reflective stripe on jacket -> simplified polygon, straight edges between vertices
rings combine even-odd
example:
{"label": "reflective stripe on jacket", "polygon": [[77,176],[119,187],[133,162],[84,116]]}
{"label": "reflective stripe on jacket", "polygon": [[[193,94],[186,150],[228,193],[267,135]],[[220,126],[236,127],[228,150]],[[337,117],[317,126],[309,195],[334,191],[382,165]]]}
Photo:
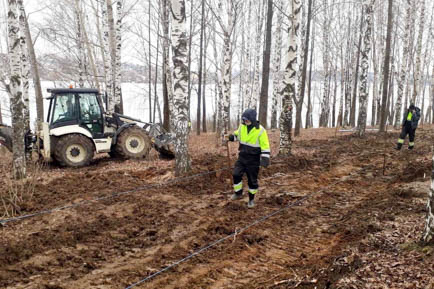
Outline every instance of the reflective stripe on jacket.
{"label": "reflective stripe on jacket", "polygon": [[254,127],[248,132],[247,125],[241,124],[238,129],[234,132],[235,140],[240,142],[239,150],[240,154],[257,155],[261,155],[261,157],[270,157],[270,149],[268,137],[266,130],[260,124]]}

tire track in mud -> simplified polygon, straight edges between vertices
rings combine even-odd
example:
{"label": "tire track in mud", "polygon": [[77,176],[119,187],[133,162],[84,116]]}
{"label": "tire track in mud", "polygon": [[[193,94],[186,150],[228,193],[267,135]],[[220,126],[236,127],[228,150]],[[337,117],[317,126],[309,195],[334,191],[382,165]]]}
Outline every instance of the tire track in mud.
{"label": "tire track in mud", "polygon": [[[188,221],[188,214],[179,212],[190,210],[191,205],[198,197],[197,193],[191,194],[196,190],[189,184],[184,184],[182,189],[172,186],[167,191],[174,190],[174,194],[160,200],[160,196],[166,196],[158,190],[152,190],[143,195],[143,199],[138,196],[131,196],[118,203],[108,201],[98,206],[96,203],[94,211],[89,212],[87,208],[76,209],[72,212],[62,212],[53,220],[47,216],[39,220],[28,220],[20,224],[14,225],[10,229],[28,226],[34,226],[34,232],[15,237],[22,241],[11,243],[4,240],[7,245],[3,246],[0,259],[1,264],[8,265],[9,274],[2,274],[0,280],[17,280],[12,276],[17,275],[18,279],[24,279],[37,272],[42,272],[42,268],[33,268],[29,265],[22,270],[14,271],[13,267],[19,267],[20,262],[40,258],[47,259],[45,252],[64,254],[69,262],[60,262],[65,266],[74,268],[83,264],[95,264],[88,267],[96,267],[97,258],[84,258],[88,255],[93,256],[92,251],[96,251],[99,245],[106,244],[105,239],[111,239],[115,242],[126,243],[124,247],[131,246],[127,241],[135,235],[149,235],[151,239],[158,239],[158,244],[162,238],[164,244],[173,240],[164,236],[174,229],[170,227],[177,223],[184,224],[183,222]],[[214,196],[216,190],[221,190],[228,187],[220,179],[225,176],[221,175],[210,182],[204,182],[200,189],[212,192]],[[119,230],[112,235],[111,231],[126,224],[132,224],[126,227],[134,227],[140,223],[147,228],[145,233],[131,228],[131,232]],[[109,215],[105,206],[113,207],[108,211],[118,212],[131,203],[135,204],[135,209],[131,209],[123,216]],[[204,194],[203,203],[199,203],[192,211],[197,212],[207,207],[209,199]],[[77,272],[70,279],[75,278],[90,271],[85,269],[83,273]],[[74,248],[66,252],[59,252],[63,247]],[[101,263],[105,263],[110,256],[103,256]],[[79,247],[80,254],[70,254]],[[149,224],[141,220],[154,220]],[[108,255],[107,250],[103,250],[102,255]],[[177,233],[187,230],[178,228]],[[89,246],[90,253],[86,255],[86,250]],[[182,237],[186,234],[174,233]],[[164,223],[163,229],[157,227]],[[177,204],[176,200],[183,200]],[[167,218],[161,219],[161,215]],[[108,242],[110,246],[116,246]],[[54,268],[58,262],[54,262]],[[4,231],[9,231],[5,227]],[[56,273],[61,273],[62,269]]]}

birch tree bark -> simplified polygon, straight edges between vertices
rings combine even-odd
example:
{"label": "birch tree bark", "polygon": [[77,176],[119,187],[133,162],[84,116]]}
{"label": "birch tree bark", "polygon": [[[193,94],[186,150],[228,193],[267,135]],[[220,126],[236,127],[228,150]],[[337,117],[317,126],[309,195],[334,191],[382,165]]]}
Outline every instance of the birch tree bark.
{"label": "birch tree bark", "polygon": [[352,88],[353,92],[351,104],[350,121],[350,125],[353,127],[357,126],[356,125],[356,110],[357,94],[359,75],[360,62],[361,48],[363,33],[362,28],[363,30],[363,19],[364,15],[363,14],[364,12],[362,11],[362,16],[360,20],[360,31],[357,49],[357,52],[355,58],[355,65],[354,74],[352,75],[354,79],[354,83]]}
{"label": "birch tree bark", "polygon": [[10,98],[11,111],[12,117],[13,139],[13,177],[16,179],[21,179],[26,177],[26,170],[25,147],[24,139],[25,135],[25,124],[23,116],[24,109],[24,105],[21,84],[21,72],[20,49],[20,40],[19,36],[20,32],[18,19],[17,2],[16,0],[8,0],[8,43],[10,72],[9,87],[7,88]]}
{"label": "birch tree bark", "polygon": [[368,86],[368,77],[369,61],[369,57],[371,50],[371,40],[372,20],[373,8],[375,0],[364,0],[363,4],[364,14],[364,22],[363,45],[363,49],[361,55],[361,69],[360,80],[359,105],[358,128],[358,133],[359,137],[363,137],[365,133],[367,117]]}
{"label": "birch tree bark", "polygon": [[107,3],[101,2],[102,19],[103,35],[102,40],[103,38],[103,44],[102,42],[104,52],[103,55],[104,67],[106,84],[107,104],[107,111],[112,114],[115,110],[115,105],[116,103],[114,98],[113,89],[113,76],[112,63],[111,58],[112,60],[112,55],[110,47],[110,28],[108,22],[108,18]]}
{"label": "birch tree bark", "polygon": [[173,122],[174,122],[173,99],[172,72],[172,68],[170,64],[169,54],[170,54],[169,48],[171,45],[169,30],[170,23],[169,4],[168,0],[163,0],[163,7],[162,20],[164,40],[163,43],[163,80],[164,108],[164,126],[167,131],[174,129]]}
{"label": "birch tree bark", "polygon": [[330,115],[330,89],[329,84],[330,72],[329,66],[330,62],[329,58],[330,48],[329,37],[330,33],[329,28],[330,30],[330,21],[329,16],[327,12],[328,6],[328,0],[323,0],[323,4],[325,8],[324,16],[323,29],[323,96],[321,104],[320,127],[327,127]]}
{"label": "birch tree bark", "polygon": [[429,244],[434,244],[434,147],[433,145],[432,150],[433,153],[432,160],[431,185],[428,198],[427,205],[427,209],[426,222],[425,229],[422,236],[421,240],[424,244],[428,245]]}
{"label": "birch tree bark", "polygon": [[251,15],[252,11],[251,6],[252,8],[252,1],[248,0],[248,10],[247,25],[245,29],[247,35],[246,40],[246,48],[243,73],[245,85],[244,90],[243,97],[244,95],[244,103],[248,108],[251,102],[251,98],[252,92],[250,68],[251,62],[251,35],[250,31],[252,26],[252,19]]}
{"label": "birch tree bark", "polygon": [[273,64],[273,94],[272,98],[271,119],[271,129],[277,129],[277,112],[280,94],[280,85],[282,80],[280,76],[281,63],[282,35],[282,31],[283,13],[282,15],[283,8],[283,4],[282,0],[275,0],[275,4],[278,8],[277,15],[276,28],[274,34],[276,38],[274,53]]}
{"label": "birch tree bark", "polygon": [[123,114],[122,86],[121,88],[122,82],[122,63],[121,59],[122,45],[122,29],[123,9],[122,0],[118,0],[116,4],[117,17],[115,35],[115,61],[114,59],[115,67],[115,73],[114,71],[115,79],[115,85],[114,92],[116,103],[120,104],[119,105],[119,112]]}
{"label": "birch tree bark", "polygon": [[434,123],[434,64],[430,64],[432,65],[431,80],[431,112],[431,123]]}
{"label": "birch tree bark", "polygon": [[198,99],[197,110],[197,128],[196,132],[199,136],[201,132],[201,113],[202,87],[203,65],[203,45],[204,41],[205,23],[205,1],[203,0],[201,2],[201,15],[200,36],[200,40],[199,65],[198,88],[197,95]]}
{"label": "birch tree bark", "polygon": [[25,126],[25,132],[29,132],[30,128],[29,99],[29,86],[30,70],[28,53],[27,46],[27,41],[25,33],[26,25],[26,17],[23,2],[22,0],[18,0],[17,2],[19,14],[19,19],[20,41],[21,60],[22,80],[22,92],[24,107],[23,111],[23,115]]}
{"label": "birch tree bark", "polygon": [[302,113],[302,109],[304,101],[305,89],[306,85],[307,65],[309,53],[310,28],[312,15],[312,0],[308,0],[308,6],[307,21],[304,42],[304,44],[302,48],[304,52],[303,55],[302,61],[301,83],[300,82],[299,96],[296,105],[297,105],[296,110],[296,120],[294,134],[297,137],[300,133]]}
{"label": "birch tree bark", "polygon": [[421,9],[419,21],[419,29],[417,41],[416,56],[416,62],[414,76],[414,86],[413,90],[412,101],[410,101],[414,104],[419,103],[420,91],[421,75],[423,71],[421,71],[422,48],[422,39],[424,31],[425,21],[425,0],[419,0],[421,6],[420,10]]}
{"label": "birch tree bark", "polygon": [[[218,4],[219,9],[219,13],[217,15],[215,14],[217,20],[220,26],[223,31],[223,37],[224,47],[222,77],[222,97],[220,102],[221,108],[221,120],[223,131],[226,132],[230,129],[230,103],[231,97],[232,75],[232,37],[236,20],[237,10],[239,9],[238,2],[232,0],[228,0],[224,6],[220,0]],[[225,5],[226,10],[226,17],[227,22],[225,23],[220,15],[224,15],[223,14],[222,10]]]}
{"label": "birch tree bark", "polygon": [[[346,67],[345,80],[345,109],[343,122],[343,126],[347,127],[348,126],[350,125],[351,103],[351,94],[352,74],[353,70],[351,66],[351,65],[348,65],[348,67]],[[348,15],[348,36],[346,46],[346,63],[350,64],[352,59],[351,54],[351,50],[350,48],[352,45],[353,38],[351,32],[351,27],[352,19],[351,15]]]}
{"label": "birch tree bark", "polygon": [[264,18],[265,2],[261,3],[259,0],[258,7],[258,15],[256,35],[255,42],[255,58],[254,75],[252,88],[250,100],[248,104],[248,107],[256,110],[257,108],[260,93],[259,88],[260,69],[259,69],[261,54],[261,49],[263,36],[262,32],[263,28]]}
{"label": "birch tree bark", "polygon": [[291,6],[290,19],[291,23],[288,29],[288,45],[285,73],[284,87],[282,91],[282,106],[280,120],[280,142],[279,155],[291,155],[292,138],[291,134],[292,126],[292,115],[293,105],[292,101],[295,96],[296,91],[297,71],[298,36],[299,36],[300,18],[302,5],[301,0],[291,0]]}
{"label": "birch tree bark", "polygon": [[269,78],[270,70],[271,47],[272,41],[271,30],[272,32],[272,23],[274,6],[273,5],[273,0],[268,0],[267,9],[266,37],[265,38],[265,48],[263,58],[262,79],[262,83],[260,95],[260,99],[259,120],[261,124],[265,127],[267,127],[268,99]]}
{"label": "birch tree bark", "polygon": [[187,59],[187,40],[186,29],[185,0],[172,0],[171,14],[172,16],[172,31],[171,33],[172,43],[173,63],[174,67],[173,76],[174,88],[173,103],[175,131],[175,143],[176,169],[176,175],[180,175],[189,171],[191,166],[188,151],[188,120],[189,122],[187,102],[188,104],[188,87],[187,78],[188,74]]}
{"label": "birch tree bark", "polygon": [[383,93],[382,97],[381,116],[380,126],[379,131],[384,133],[387,119],[387,103],[389,79],[390,63],[391,47],[392,37],[393,15],[393,0],[388,0],[389,5],[388,8],[388,17],[386,45],[384,63],[383,70],[384,68],[383,77]]}

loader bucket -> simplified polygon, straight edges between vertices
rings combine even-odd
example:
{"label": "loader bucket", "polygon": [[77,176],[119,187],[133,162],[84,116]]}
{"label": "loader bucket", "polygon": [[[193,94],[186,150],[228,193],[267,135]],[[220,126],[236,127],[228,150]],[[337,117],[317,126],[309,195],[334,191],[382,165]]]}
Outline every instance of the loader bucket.
{"label": "loader bucket", "polygon": [[0,124],[0,143],[1,145],[6,147],[11,153],[12,151],[12,134],[13,132],[11,127],[5,126],[4,126]]}

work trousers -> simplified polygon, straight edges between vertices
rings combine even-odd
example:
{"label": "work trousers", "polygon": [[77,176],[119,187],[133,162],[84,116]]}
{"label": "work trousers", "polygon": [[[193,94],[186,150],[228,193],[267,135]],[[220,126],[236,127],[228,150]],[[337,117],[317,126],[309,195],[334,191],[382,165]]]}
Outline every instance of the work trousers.
{"label": "work trousers", "polygon": [[402,130],[398,140],[398,144],[403,144],[405,139],[408,134],[409,136],[409,147],[413,147],[414,146],[415,136],[416,129],[413,129],[410,122],[406,122],[402,128]]}
{"label": "work trousers", "polygon": [[242,178],[245,173],[248,179],[249,193],[253,194],[257,193],[259,187],[258,183],[258,179],[260,160],[260,155],[244,156],[240,155],[239,158],[235,164],[235,167],[233,171],[234,191],[237,193],[241,193],[243,189],[242,186]]}

